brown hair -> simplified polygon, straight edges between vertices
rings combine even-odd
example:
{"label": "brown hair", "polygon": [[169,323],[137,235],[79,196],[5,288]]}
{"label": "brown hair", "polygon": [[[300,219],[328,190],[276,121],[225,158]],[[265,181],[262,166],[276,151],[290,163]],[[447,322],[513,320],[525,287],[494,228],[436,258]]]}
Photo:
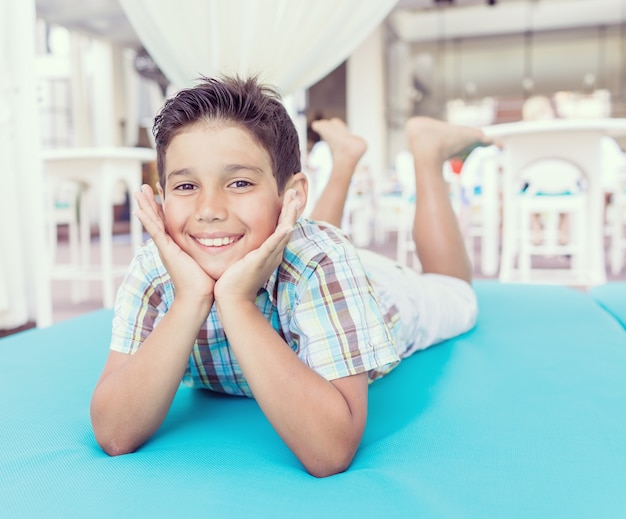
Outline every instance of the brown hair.
{"label": "brown hair", "polygon": [[210,78],[201,77],[198,84],[193,87],[179,91],[175,96],[167,100],[155,119],[153,130],[156,145],[159,182],[165,188],[165,154],[173,138],[184,129],[196,123],[204,121],[222,121],[235,123],[248,131],[251,135],[269,154],[279,191],[282,192],[287,181],[294,174],[301,171],[301,161],[298,135],[294,124],[282,103],[280,94],[276,88],[258,83],[256,76],[245,79],[236,77]]}

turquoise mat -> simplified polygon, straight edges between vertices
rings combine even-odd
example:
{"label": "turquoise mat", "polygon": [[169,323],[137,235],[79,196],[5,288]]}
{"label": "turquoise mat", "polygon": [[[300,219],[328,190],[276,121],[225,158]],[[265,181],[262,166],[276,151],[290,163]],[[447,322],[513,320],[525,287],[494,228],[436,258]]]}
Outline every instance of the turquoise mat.
{"label": "turquoise mat", "polygon": [[605,284],[594,287],[589,291],[591,295],[602,308],[603,308],[619,321],[626,331],[626,282],[610,282]]}
{"label": "turquoise mat", "polygon": [[309,476],[274,432],[254,401],[180,388],[166,421],[155,437],[136,453],[110,459],[96,445],[89,423],[89,399],[107,354],[112,313],[102,310],[45,329],[29,331],[0,340],[0,518],[16,518],[213,517],[224,518],[370,518],[573,518],[626,517],[626,337],[620,324],[584,293],[560,287],[509,285],[487,282],[476,283],[481,309],[478,325],[472,332],[412,356],[387,377],[371,385],[369,419],[362,445],[348,472],[322,480]]}

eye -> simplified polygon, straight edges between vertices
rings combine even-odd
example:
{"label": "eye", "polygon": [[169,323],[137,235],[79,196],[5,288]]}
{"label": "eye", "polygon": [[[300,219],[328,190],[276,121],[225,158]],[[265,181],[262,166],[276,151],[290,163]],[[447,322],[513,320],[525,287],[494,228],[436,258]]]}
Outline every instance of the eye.
{"label": "eye", "polygon": [[174,190],[185,191],[192,190],[196,187],[193,184],[189,183],[183,183],[174,187]]}
{"label": "eye", "polygon": [[252,183],[248,181],[244,180],[235,180],[237,181],[233,181],[230,185],[230,187],[239,188],[239,189],[248,187],[252,185]]}

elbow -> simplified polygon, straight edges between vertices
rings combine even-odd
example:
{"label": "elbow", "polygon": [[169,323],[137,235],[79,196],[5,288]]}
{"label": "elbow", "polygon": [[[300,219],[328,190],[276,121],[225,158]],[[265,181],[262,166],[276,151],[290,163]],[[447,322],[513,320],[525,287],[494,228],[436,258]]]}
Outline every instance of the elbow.
{"label": "elbow", "polygon": [[134,444],[115,437],[108,437],[100,435],[96,432],[95,434],[97,443],[105,453],[112,457],[133,453],[137,450],[138,446]]}
{"label": "elbow", "polygon": [[134,436],[128,427],[116,425],[114,420],[108,415],[101,413],[92,400],[91,413],[91,421],[92,429],[96,441],[102,450],[110,456],[118,456],[134,452],[141,446],[143,437],[139,436]]}
{"label": "elbow", "polygon": [[104,452],[110,456],[118,456],[134,452],[140,447],[141,443],[134,439],[129,435],[122,432],[117,428],[110,425],[106,425],[97,420],[92,417],[92,429],[97,443]]}
{"label": "elbow", "polygon": [[109,439],[99,438],[96,435],[96,440],[99,445],[104,452],[108,455],[112,457],[119,456],[132,453],[136,451],[139,447],[139,446],[113,438]]}
{"label": "elbow", "polygon": [[132,448],[124,447],[126,446],[119,445],[113,442],[111,443],[99,443],[102,449],[105,453],[112,457],[133,453],[136,449]]}
{"label": "elbow", "polygon": [[346,462],[336,462],[328,461],[311,464],[305,466],[308,473],[314,477],[319,478],[324,478],[345,472],[349,467],[352,461],[351,459]]}
{"label": "elbow", "polygon": [[317,478],[324,478],[345,472],[350,466],[354,457],[356,449],[351,448],[332,454],[326,454],[322,456],[315,457],[302,463],[309,474]]}

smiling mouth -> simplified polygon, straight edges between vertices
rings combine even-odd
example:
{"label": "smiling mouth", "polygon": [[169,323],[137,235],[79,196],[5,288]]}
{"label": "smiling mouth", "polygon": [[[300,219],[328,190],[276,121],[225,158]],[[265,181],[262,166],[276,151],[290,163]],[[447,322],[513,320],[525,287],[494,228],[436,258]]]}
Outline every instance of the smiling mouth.
{"label": "smiling mouth", "polygon": [[220,247],[224,246],[229,245],[238,240],[234,237],[223,237],[221,238],[215,238],[211,239],[205,238],[195,238],[201,245],[208,247]]}

